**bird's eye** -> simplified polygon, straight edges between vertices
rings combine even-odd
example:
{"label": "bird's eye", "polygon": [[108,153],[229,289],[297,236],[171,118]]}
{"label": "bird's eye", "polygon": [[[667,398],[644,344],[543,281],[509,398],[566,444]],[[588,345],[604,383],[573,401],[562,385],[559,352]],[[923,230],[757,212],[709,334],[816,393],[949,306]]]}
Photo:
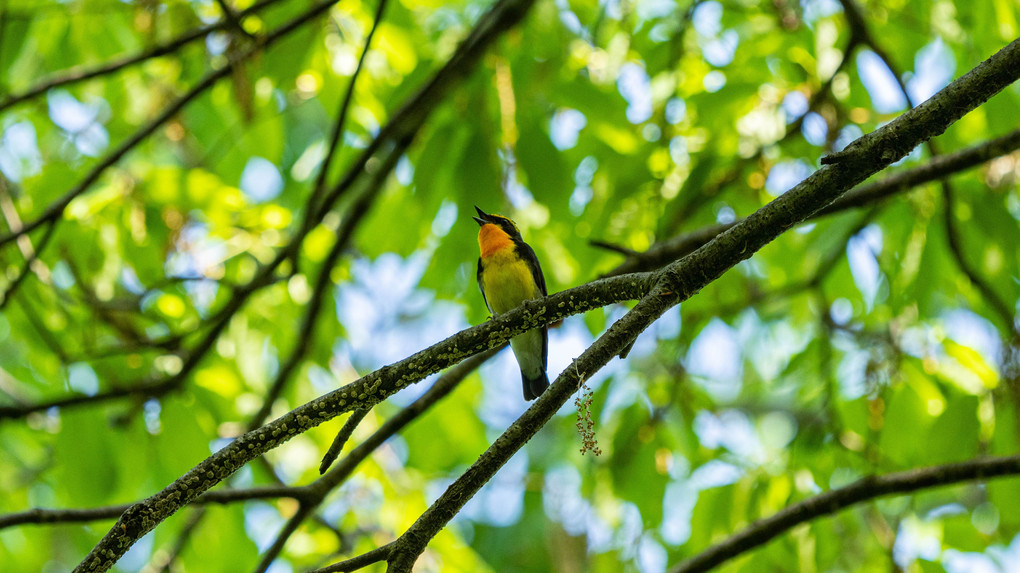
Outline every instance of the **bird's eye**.
{"label": "bird's eye", "polygon": [[514,222],[510,219],[506,217],[497,215],[496,218],[498,218],[499,227],[503,229],[508,234],[512,235],[519,232]]}

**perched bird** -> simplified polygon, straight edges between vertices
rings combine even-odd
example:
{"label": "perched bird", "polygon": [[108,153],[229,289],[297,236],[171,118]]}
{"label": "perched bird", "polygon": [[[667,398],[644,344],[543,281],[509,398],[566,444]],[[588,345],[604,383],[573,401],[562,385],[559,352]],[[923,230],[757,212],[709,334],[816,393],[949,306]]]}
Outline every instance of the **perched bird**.
{"label": "perched bird", "polygon": [[[478,217],[472,217],[480,226],[478,237],[480,252],[477,271],[477,280],[487,307],[493,315],[501,314],[521,305],[526,300],[541,298],[547,294],[544,277],[534,250],[526,244],[513,221],[500,215],[487,214],[476,206]],[[521,369],[524,399],[529,401],[538,397],[549,385],[546,371],[548,351],[547,327],[543,326],[512,338],[510,344]]]}

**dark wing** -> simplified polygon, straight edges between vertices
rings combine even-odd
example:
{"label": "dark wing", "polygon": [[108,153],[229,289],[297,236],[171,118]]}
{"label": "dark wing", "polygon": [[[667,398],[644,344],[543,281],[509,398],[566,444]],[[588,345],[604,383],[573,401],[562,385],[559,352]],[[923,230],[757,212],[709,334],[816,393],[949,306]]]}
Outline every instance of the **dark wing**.
{"label": "dark wing", "polygon": [[484,290],[482,280],[482,260],[483,259],[479,258],[477,268],[476,279],[478,283],[479,289],[482,295],[487,308],[491,315],[492,311],[489,306]]}
{"label": "dark wing", "polygon": [[[542,295],[547,297],[547,289],[542,270],[537,256],[532,248],[527,244],[522,241],[517,244],[519,254],[528,265],[531,271],[533,277]],[[548,341],[547,326],[541,329],[542,335],[542,359],[543,367],[547,367],[548,361]]]}
{"label": "dark wing", "polygon": [[533,278],[537,284],[540,291],[543,296],[547,296],[547,291],[543,273],[536,255],[534,251],[527,243],[517,242],[518,252],[528,265],[531,271]]}

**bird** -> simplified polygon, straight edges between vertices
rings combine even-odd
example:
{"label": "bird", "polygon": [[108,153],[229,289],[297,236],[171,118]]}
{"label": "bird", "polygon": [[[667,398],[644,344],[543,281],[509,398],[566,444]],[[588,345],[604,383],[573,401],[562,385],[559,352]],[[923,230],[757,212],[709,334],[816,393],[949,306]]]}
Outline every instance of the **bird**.
{"label": "bird", "polygon": [[[526,301],[543,297],[547,294],[545,280],[536,253],[524,240],[515,223],[509,218],[496,214],[487,214],[475,205],[478,216],[473,218],[479,225],[478,241],[480,252],[477,270],[477,280],[487,308],[493,316],[512,310]],[[547,327],[543,326],[511,338],[510,344],[521,370],[524,400],[531,401],[538,397],[550,385],[547,375],[548,349]]]}

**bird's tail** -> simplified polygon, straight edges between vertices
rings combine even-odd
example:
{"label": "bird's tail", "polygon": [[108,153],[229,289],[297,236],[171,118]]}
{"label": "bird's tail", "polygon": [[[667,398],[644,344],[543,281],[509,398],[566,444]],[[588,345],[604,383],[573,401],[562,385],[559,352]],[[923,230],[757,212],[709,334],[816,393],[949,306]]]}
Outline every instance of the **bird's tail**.
{"label": "bird's tail", "polygon": [[535,399],[544,392],[549,385],[549,381],[546,372],[542,371],[538,377],[530,378],[522,371],[523,392],[525,400],[530,401]]}

